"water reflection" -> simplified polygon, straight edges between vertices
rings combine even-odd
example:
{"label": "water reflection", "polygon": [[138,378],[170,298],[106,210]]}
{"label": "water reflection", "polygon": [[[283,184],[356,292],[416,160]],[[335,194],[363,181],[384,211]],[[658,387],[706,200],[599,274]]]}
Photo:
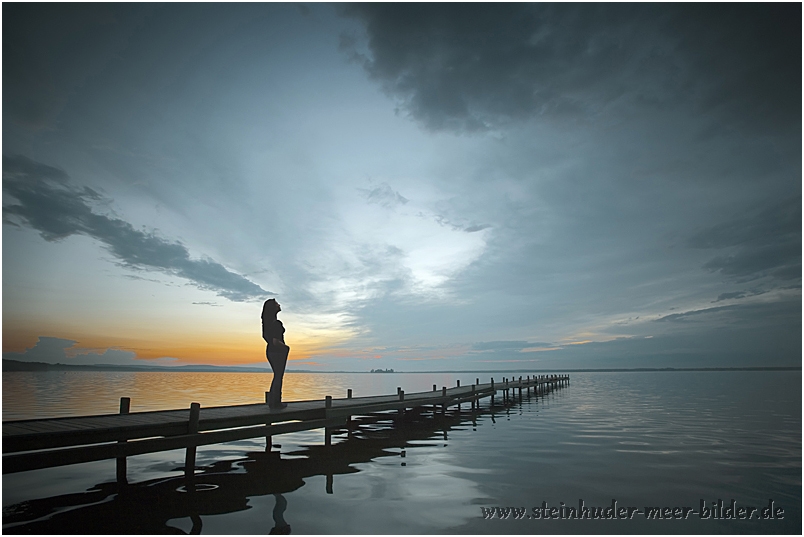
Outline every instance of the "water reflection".
{"label": "water reflection", "polygon": [[[477,427],[477,413],[469,413],[465,404],[461,413],[450,410],[445,414],[419,409],[402,415],[383,413],[353,418],[347,427],[332,431],[332,445],[314,444],[301,446],[294,451],[283,453],[276,451],[248,451],[245,456],[197,467],[195,474],[187,480],[183,475],[157,478],[131,484],[111,481],[98,484],[83,492],[26,501],[3,508],[4,533],[104,533],[108,534],[155,533],[198,534],[203,530],[203,517],[248,510],[254,497],[274,495],[275,504],[270,517],[266,517],[262,533],[290,534],[292,522],[285,519],[288,502],[288,494],[304,486],[306,478],[325,475],[326,494],[335,494],[337,490],[336,476],[360,472],[358,465],[382,458],[399,457],[401,466],[405,465],[407,450],[438,445],[448,440],[448,431],[465,426]],[[504,411],[500,406],[492,412]]]}
{"label": "water reflection", "polygon": [[[272,381],[272,373],[117,372],[95,371],[47,371],[43,372],[7,372],[3,374],[3,421],[13,420],[118,413],[120,397],[129,397],[131,401],[131,412],[187,408],[192,401],[199,402],[202,407],[262,403]],[[466,373],[432,374],[406,373],[384,374],[340,373],[286,373],[283,386],[283,400],[290,401],[323,399],[328,395],[338,398],[346,396],[347,390],[352,389],[355,397],[396,393],[398,386],[407,393],[430,391],[432,383],[438,386],[455,386],[457,380],[469,385],[476,380],[488,382],[489,378]]]}

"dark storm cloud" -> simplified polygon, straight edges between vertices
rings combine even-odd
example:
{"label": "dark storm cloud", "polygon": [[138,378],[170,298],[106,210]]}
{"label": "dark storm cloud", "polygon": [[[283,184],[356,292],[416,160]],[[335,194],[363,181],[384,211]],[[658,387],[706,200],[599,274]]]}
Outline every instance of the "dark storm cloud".
{"label": "dark storm cloud", "polygon": [[687,241],[689,247],[701,249],[726,250],[723,254],[716,256],[703,266],[708,269],[729,276],[747,280],[765,276],[769,276],[777,280],[792,280],[801,278],[801,222],[802,216],[801,209],[802,199],[800,195],[759,210],[699,231]]}
{"label": "dark storm cloud", "polygon": [[116,49],[124,42],[132,30],[152,8],[147,6],[92,4],[58,4],[38,5],[18,3],[3,5],[3,117],[33,130],[50,128],[67,102],[71,92],[81,87],[92,73],[96,72],[114,58]]}
{"label": "dark storm cloud", "polygon": [[690,105],[696,111],[714,111],[734,121],[765,124],[792,123],[800,117],[801,57],[801,7],[797,4],[765,6],[750,5],[474,4],[433,4],[363,3],[342,8],[341,13],[364,22],[368,39],[368,55],[361,52],[357,36],[343,35],[340,47],[362,66],[406,112],[432,130],[482,130],[508,121],[540,115],[563,116],[591,116],[613,103],[656,108]]}
{"label": "dark storm cloud", "polygon": [[46,241],[57,241],[76,234],[87,235],[100,241],[115,258],[128,268],[144,270],[155,270],[188,279],[201,289],[212,290],[233,301],[243,301],[261,298],[271,294],[252,282],[211,260],[191,260],[187,248],[179,243],[166,241],[152,233],[141,232],[123,220],[93,213],[90,203],[102,199],[98,193],[87,187],[81,188],[74,186],[65,172],[20,156],[3,155],[3,191],[18,202],[4,205],[4,222],[14,224],[19,221],[38,231]]}

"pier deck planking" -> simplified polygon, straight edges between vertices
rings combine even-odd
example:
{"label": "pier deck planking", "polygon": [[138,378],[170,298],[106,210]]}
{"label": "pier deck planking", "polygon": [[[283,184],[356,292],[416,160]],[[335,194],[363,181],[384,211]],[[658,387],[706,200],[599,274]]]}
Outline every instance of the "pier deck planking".
{"label": "pier deck planking", "polygon": [[193,417],[190,409],[168,410],[3,422],[3,474],[107,459],[182,448],[193,451],[196,446],[322,428],[342,427],[351,416],[430,406],[444,408],[469,401],[473,405],[477,401],[503,390],[504,399],[515,390],[529,389],[544,391],[569,382],[569,375],[533,376],[519,380],[444,388],[434,391],[388,395],[291,402],[284,409],[271,409],[263,403],[200,408],[197,423],[191,423]]}

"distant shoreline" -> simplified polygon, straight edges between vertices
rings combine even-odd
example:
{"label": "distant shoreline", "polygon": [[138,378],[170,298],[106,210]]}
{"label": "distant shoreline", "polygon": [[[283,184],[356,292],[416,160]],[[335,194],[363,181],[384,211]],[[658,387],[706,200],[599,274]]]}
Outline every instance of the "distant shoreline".
{"label": "distant shoreline", "polygon": [[[41,362],[26,362],[7,359],[3,359],[2,372],[28,371],[96,371],[119,372],[207,372],[272,373],[269,368],[241,366],[201,366],[197,365],[177,366],[121,366],[109,364],[102,364],[92,365],[52,364]],[[426,371],[408,371],[382,372],[383,375],[418,373],[430,374],[439,373],[494,373],[498,372],[531,374],[536,373],[627,372],[684,372],[731,371],[802,371],[802,366],[747,366],[743,367],[659,368],[588,368],[566,369],[536,369],[518,370],[508,369],[486,370],[448,370]],[[287,373],[338,373],[361,374],[379,374],[366,371],[328,371],[298,370],[288,369]]]}

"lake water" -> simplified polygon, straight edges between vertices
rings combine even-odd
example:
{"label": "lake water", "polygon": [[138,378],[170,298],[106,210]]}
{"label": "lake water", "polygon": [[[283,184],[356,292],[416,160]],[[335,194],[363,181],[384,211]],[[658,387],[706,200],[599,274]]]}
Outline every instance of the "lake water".
{"label": "lake water", "polygon": [[[525,397],[511,406],[490,408],[487,398],[474,416],[465,404],[462,411],[397,423],[365,419],[353,436],[334,435],[332,448],[324,448],[322,429],[277,436],[273,453],[265,453],[264,438],[198,448],[196,490],[188,491],[183,480],[184,450],[132,457],[128,461],[128,487],[117,487],[114,460],[3,476],[3,533],[165,533],[262,534],[290,529],[297,534],[377,534],[458,533],[481,534],[592,533],[802,533],[801,371],[785,372],[661,372],[573,373],[570,385],[540,397]],[[271,374],[247,373],[169,373],[21,372],[3,374],[3,420],[117,412],[120,396],[132,397],[132,411],[188,407],[193,400],[205,406],[261,402]],[[397,385],[409,393],[438,387],[521,375],[508,373],[335,374],[291,373],[286,376],[285,400],[342,397],[350,387],[356,396],[395,393]],[[544,518],[569,513],[566,507],[607,508],[615,501],[617,510],[590,509],[590,519]],[[730,516],[733,499],[736,515],[756,508],[751,519],[715,519],[715,512]],[[644,510],[657,507],[669,518],[647,519]],[[520,519],[516,513],[500,518],[506,507],[527,508]],[[774,519],[757,519],[772,500]],[[615,519],[591,519],[613,514]],[[721,499],[725,509],[714,508]]]}

